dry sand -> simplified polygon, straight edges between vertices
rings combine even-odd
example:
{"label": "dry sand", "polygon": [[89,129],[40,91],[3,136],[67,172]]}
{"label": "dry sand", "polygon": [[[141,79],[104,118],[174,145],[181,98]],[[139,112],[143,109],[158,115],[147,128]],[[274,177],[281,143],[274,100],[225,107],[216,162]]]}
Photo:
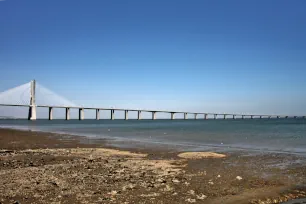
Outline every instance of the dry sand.
{"label": "dry sand", "polygon": [[213,152],[186,152],[178,154],[178,158],[179,157],[187,159],[197,159],[214,158],[223,158],[227,156],[224,154],[217,153]]}

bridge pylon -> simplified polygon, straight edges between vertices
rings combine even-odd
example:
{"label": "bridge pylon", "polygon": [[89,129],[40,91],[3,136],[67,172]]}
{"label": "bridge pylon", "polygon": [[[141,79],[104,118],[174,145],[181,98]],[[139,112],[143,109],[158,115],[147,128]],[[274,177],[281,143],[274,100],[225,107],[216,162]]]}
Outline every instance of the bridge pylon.
{"label": "bridge pylon", "polygon": [[36,83],[35,79],[34,81],[33,79],[30,83],[30,104],[28,116],[28,120],[36,120],[37,117],[36,112],[35,94]]}

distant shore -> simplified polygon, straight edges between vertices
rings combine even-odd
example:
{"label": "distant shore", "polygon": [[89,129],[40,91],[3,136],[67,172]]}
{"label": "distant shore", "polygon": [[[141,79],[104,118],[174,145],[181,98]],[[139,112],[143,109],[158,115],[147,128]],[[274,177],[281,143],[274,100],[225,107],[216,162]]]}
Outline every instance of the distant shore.
{"label": "distant shore", "polygon": [[180,154],[180,151],[172,149],[152,148],[154,147],[121,149],[111,147],[106,140],[90,140],[85,137],[63,135],[57,134],[6,129],[0,129],[0,203],[50,203],[54,202],[87,203],[230,203],[277,203],[295,198],[305,197],[306,158],[298,155],[270,153],[249,154],[245,152],[226,153],[226,155],[216,153],[194,154]]}

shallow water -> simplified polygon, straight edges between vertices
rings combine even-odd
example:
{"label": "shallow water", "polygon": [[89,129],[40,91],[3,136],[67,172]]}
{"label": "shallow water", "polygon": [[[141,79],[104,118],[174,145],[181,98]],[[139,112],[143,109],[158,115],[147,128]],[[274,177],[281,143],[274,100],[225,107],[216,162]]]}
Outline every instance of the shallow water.
{"label": "shallow water", "polygon": [[51,121],[45,120],[30,121],[26,120],[0,120],[0,127],[6,127],[20,129],[27,129],[35,131],[41,131],[79,135],[82,135],[95,138],[100,138],[113,139],[117,141],[135,141],[148,143],[173,145],[178,146],[183,150],[188,149],[200,150],[209,147],[220,147],[223,149],[242,149],[266,151],[291,152],[294,153],[306,153],[306,120],[302,119],[271,119],[219,120],[203,120],[197,120],[127,120],[129,121],[121,120],[98,120],[85,120],[81,121],[77,120],[72,120],[68,121],[62,120],[55,120]]}

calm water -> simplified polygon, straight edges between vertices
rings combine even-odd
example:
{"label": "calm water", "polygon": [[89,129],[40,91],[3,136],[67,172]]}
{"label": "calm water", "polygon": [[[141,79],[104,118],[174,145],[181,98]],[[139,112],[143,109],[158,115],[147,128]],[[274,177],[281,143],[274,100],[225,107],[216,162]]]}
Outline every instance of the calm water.
{"label": "calm water", "polygon": [[86,120],[82,121],[74,120],[67,121],[61,120],[55,120],[51,121],[45,120],[30,121],[24,120],[0,120],[0,127],[7,127],[21,129],[28,129],[38,131],[42,131],[73,134],[91,137],[115,139],[116,141],[120,141],[124,140],[158,144],[178,145],[182,149],[186,148],[201,149],[209,147],[220,147],[223,149],[242,148],[246,149],[272,151],[306,153],[306,120],[300,119],[256,119],[252,120],[154,120],[143,120],[139,121],[135,120],[116,120],[112,121],[108,120],[102,120],[98,121],[92,120]]}

